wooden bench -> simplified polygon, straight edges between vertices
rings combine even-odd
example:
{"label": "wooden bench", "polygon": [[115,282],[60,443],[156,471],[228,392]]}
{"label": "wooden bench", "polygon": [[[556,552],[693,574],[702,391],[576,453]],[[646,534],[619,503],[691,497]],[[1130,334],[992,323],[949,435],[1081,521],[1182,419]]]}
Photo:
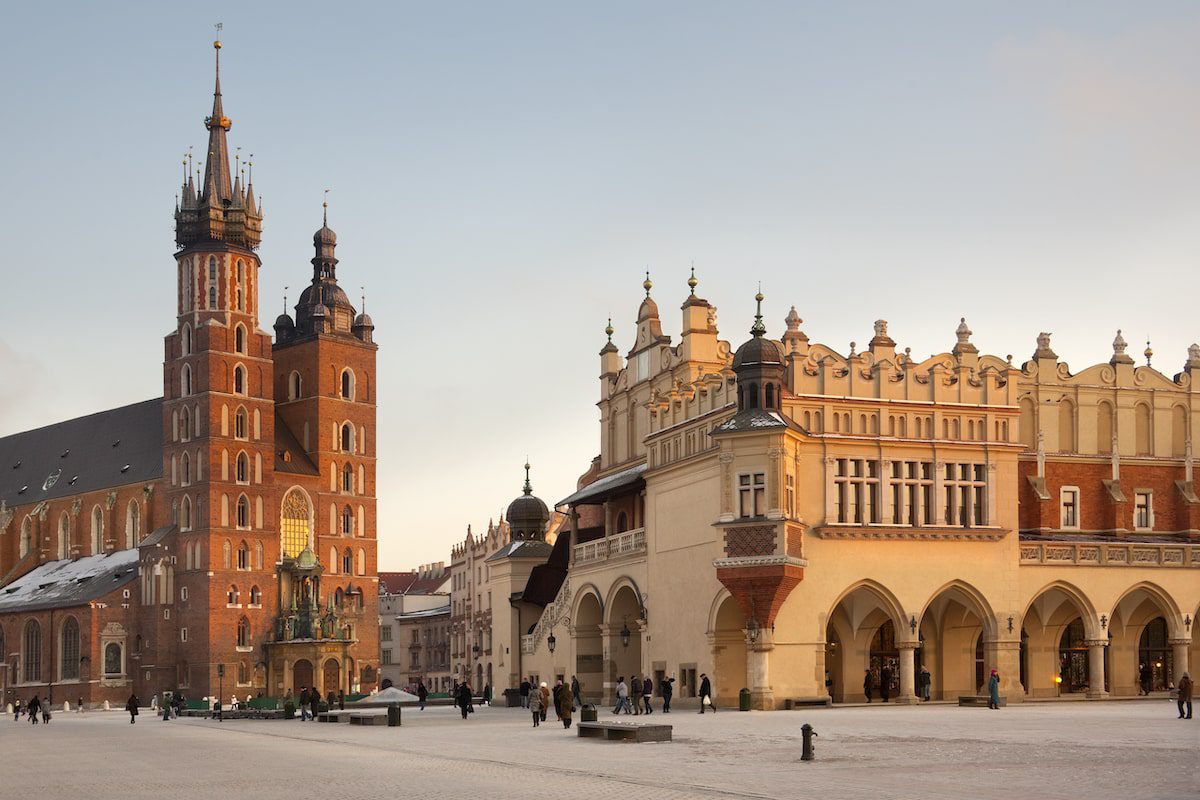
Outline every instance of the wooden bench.
{"label": "wooden bench", "polygon": [[804,707],[824,707],[832,705],[832,698],[826,695],[813,697],[789,698],[784,700],[784,706],[785,710],[791,710]]}
{"label": "wooden bench", "polygon": [[[969,695],[958,697],[958,706],[988,707],[990,700],[988,695]],[[1007,707],[1006,696],[999,696],[999,706]]]}
{"label": "wooden bench", "polygon": [[582,738],[601,738],[608,740],[643,742],[660,742],[672,740],[672,726],[663,724],[647,724],[624,722],[582,722],[577,724],[578,736]]}

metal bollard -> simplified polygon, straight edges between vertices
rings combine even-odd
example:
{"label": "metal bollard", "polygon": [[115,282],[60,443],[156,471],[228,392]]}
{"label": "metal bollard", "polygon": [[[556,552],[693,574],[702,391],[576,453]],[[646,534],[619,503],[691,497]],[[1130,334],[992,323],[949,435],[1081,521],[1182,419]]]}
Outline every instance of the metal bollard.
{"label": "metal bollard", "polygon": [[801,727],[802,735],[802,752],[801,761],[810,761],[814,760],[814,753],[813,738],[818,735],[810,724],[806,723]]}

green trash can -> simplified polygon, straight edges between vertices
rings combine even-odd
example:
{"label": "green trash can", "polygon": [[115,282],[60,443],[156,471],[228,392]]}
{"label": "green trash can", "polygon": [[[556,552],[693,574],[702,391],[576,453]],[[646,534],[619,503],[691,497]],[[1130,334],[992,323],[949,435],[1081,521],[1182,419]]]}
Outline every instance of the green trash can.
{"label": "green trash can", "polygon": [[581,708],[580,722],[597,722],[597,712],[595,704],[584,704]]}
{"label": "green trash can", "polygon": [[751,711],[751,692],[746,688],[742,688],[739,693],[739,711]]}
{"label": "green trash can", "polygon": [[393,703],[388,706],[387,713],[387,723],[389,727],[397,727],[401,726],[401,706],[397,703]]}

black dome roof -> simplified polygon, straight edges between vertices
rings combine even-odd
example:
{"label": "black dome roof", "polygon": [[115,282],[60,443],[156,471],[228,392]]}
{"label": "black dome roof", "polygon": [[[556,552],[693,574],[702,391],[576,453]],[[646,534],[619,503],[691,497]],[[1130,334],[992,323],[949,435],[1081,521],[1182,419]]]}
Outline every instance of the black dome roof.
{"label": "black dome roof", "polygon": [[775,366],[782,367],[784,363],[782,355],[778,347],[772,340],[757,335],[741,345],[735,353],[732,366],[735,371],[743,367],[758,366]]}

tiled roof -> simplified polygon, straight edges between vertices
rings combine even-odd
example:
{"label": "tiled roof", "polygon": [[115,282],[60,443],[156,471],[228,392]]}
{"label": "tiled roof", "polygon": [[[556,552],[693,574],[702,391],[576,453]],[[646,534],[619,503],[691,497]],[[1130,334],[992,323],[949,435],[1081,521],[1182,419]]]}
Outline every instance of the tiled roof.
{"label": "tiled roof", "polygon": [[0,438],[0,500],[11,507],[114,487],[157,480],[162,477],[162,399],[150,400],[73,419]]}
{"label": "tiled roof", "polygon": [[320,472],[304,450],[297,438],[278,413],[275,416],[275,471],[290,474],[295,474],[319,476]]}
{"label": "tiled roof", "polygon": [[379,579],[380,591],[387,594],[395,595],[408,594],[406,595],[429,594],[437,591],[449,579],[449,569],[445,568],[439,572],[425,575],[417,571],[399,572],[382,572],[378,573]]}
{"label": "tiled roof", "polygon": [[139,552],[136,548],[71,560],[59,560],[43,564],[0,589],[0,613],[15,611],[28,612],[53,608],[63,608],[81,606],[129,583],[137,577]]}

